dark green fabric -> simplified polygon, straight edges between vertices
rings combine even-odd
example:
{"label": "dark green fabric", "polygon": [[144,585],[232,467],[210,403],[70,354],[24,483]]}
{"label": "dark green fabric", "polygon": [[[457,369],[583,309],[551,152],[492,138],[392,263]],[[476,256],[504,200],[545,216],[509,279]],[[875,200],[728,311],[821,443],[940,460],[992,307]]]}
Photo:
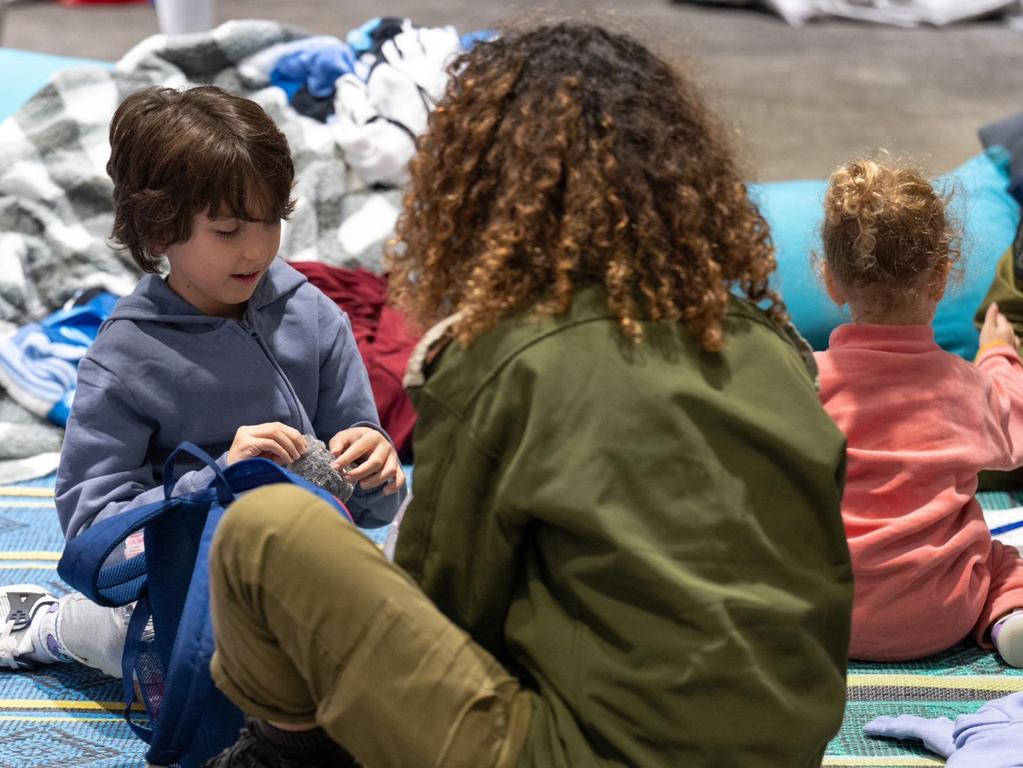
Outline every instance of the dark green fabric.
{"label": "dark green fabric", "polygon": [[565,317],[508,321],[466,349],[452,342],[433,363],[424,386],[411,392],[417,408],[415,497],[401,526],[396,559],[443,610],[532,689],[535,709],[519,766],[550,768],[602,765],[797,768],[815,765],[841,722],[852,594],[851,570],[839,509],[844,470],[844,438],[821,408],[809,374],[794,346],[760,311],[736,300],[726,322],[727,344],[723,354],[703,354],[683,327],[647,325],[648,341],[638,349],[622,340],[598,292],[581,293]]}
{"label": "dark green fabric", "polygon": [[[1023,292],[1017,284],[1014,266],[1017,261],[1023,263],[1023,225],[1020,226],[1014,243],[999,259],[992,284],[975,315],[974,322],[979,331],[981,327],[988,307],[993,302],[997,302],[1000,311],[1013,325],[1018,337],[1023,338]],[[981,472],[978,477],[979,491],[1001,491],[1023,488],[1023,467],[1004,472],[994,471]]]}
{"label": "dark green fabric", "polygon": [[1014,263],[1017,255],[1023,248],[1023,226],[1015,242],[999,259],[992,284],[974,317],[974,323],[978,330],[981,328],[987,308],[993,302],[997,302],[1001,313],[1012,323],[1018,336],[1023,337],[1023,292],[1017,284],[1014,273]]}

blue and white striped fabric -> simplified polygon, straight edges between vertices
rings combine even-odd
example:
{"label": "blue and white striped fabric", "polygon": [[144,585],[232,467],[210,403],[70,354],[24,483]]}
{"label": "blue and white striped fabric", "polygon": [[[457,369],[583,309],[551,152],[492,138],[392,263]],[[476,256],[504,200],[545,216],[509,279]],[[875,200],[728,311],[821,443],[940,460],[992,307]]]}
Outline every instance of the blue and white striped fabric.
{"label": "blue and white striped fabric", "polygon": [[66,425],[76,385],[78,364],[97,334],[102,323],[109,316],[118,297],[108,292],[100,292],[85,303],[53,313],[40,322],[24,325],[12,335],[0,342],[0,383],[17,402],[30,411],[61,426]]}

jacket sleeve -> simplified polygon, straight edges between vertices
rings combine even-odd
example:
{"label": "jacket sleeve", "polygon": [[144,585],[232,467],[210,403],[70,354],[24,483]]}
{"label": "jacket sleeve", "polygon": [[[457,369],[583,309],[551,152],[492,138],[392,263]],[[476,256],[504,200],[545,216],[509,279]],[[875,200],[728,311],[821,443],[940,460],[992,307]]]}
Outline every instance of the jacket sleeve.
{"label": "jacket sleeve", "polygon": [[[119,377],[87,356],[79,366],[77,388],[62,450],[56,485],[56,507],[60,523],[68,541],[89,526],[104,519],[151,502],[164,500],[163,485],[157,485],[152,468],[147,460],[150,440],[157,427],[139,406],[129,389]],[[212,482],[215,473],[208,467],[183,474],[173,489],[176,495],[199,490]],[[216,460],[221,467],[226,466],[226,453]]]}
{"label": "jacket sleeve", "polygon": [[1023,367],[1018,352],[1009,345],[1003,344],[982,349],[977,358],[977,366],[986,376],[989,386],[987,394],[988,406],[988,420],[985,426],[986,438],[988,444],[996,447],[995,465],[989,468],[1008,470],[1023,464]]}
{"label": "jacket sleeve", "polygon": [[[326,443],[339,431],[353,427],[371,427],[390,439],[380,423],[366,368],[356,344],[348,316],[340,311],[326,296],[318,297],[321,316],[321,344],[320,383],[313,424],[316,435]],[[383,493],[383,487],[365,492],[357,485],[347,505],[357,524],[364,528],[375,528],[391,523],[406,494],[404,487],[399,493],[388,496]]]}

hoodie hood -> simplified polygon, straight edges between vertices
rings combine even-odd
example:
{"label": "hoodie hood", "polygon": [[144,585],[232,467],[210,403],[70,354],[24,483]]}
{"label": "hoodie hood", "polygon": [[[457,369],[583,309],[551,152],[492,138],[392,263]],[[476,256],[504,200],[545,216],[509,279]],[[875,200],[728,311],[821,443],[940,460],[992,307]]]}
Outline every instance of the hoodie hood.
{"label": "hoodie hood", "polygon": [[[171,290],[162,275],[148,274],[141,279],[132,294],[121,299],[105,323],[104,327],[117,320],[152,321],[169,324],[218,325],[224,322],[225,318],[206,315]],[[248,303],[249,309],[258,311],[291,294],[307,281],[305,277],[279,258],[275,258],[261,280]]]}

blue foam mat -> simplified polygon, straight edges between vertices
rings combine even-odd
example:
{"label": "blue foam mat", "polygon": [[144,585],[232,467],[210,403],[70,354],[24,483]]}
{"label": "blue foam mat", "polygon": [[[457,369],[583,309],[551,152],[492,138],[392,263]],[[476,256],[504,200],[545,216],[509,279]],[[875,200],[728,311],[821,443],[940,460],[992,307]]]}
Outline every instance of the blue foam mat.
{"label": "blue foam mat", "polygon": [[[50,768],[61,765],[95,768],[123,768],[144,766],[144,746],[131,731],[122,717],[122,683],[78,664],[60,664],[29,672],[0,671],[0,768]],[[11,486],[0,487],[0,584],[35,583],[59,595],[69,590],[56,574],[56,564],[64,543],[54,510],[52,492],[54,480],[52,476]]]}
{"label": "blue foam mat", "polygon": [[[145,744],[138,739],[123,720],[122,682],[77,664],[58,664],[28,672],[0,671],[0,768],[51,768],[58,765],[121,768],[144,766]],[[58,577],[56,567],[64,541],[53,503],[54,475],[10,486],[0,486],[0,584],[37,583],[58,596],[70,590]],[[372,540],[381,545],[390,527],[362,531]]]}
{"label": "blue foam mat", "polygon": [[[120,711],[121,682],[79,665],[67,663],[25,673],[0,672],[0,768],[31,768],[61,764],[97,768],[124,768],[144,765],[144,747],[124,722]],[[1009,669],[995,656],[968,643],[922,661],[900,664],[851,663],[849,697],[843,726],[829,746],[824,766],[879,766],[878,760],[890,760],[889,765],[941,765],[918,744],[865,738],[861,726],[877,715],[907,713],[931,717],[941,715],[952,717],[976,710],[983,702],[1012,690],[1023,690],[1023,670]],[[0,487],[0,583],[38,583],[58,594],[68,591],[54,570],[63,540],[52,505],[53,476],[11,487]],[[1019,507],[1023,500],[1020,494],[981,494],[982,504],[988,509]],[[386,534],[386,528],[367,533],[380,542]]]}
{"label": "blue foam mat", "polygon": [[0,85],[0,122],[15,113],[29,98],[48,83],[53,74],[59,71],[75,67],[94,66],[107,68],[113,67],[113,63],[93,60],[36,53],[8,48],[0,48],[0,70],[3,74],[3,79]]}

